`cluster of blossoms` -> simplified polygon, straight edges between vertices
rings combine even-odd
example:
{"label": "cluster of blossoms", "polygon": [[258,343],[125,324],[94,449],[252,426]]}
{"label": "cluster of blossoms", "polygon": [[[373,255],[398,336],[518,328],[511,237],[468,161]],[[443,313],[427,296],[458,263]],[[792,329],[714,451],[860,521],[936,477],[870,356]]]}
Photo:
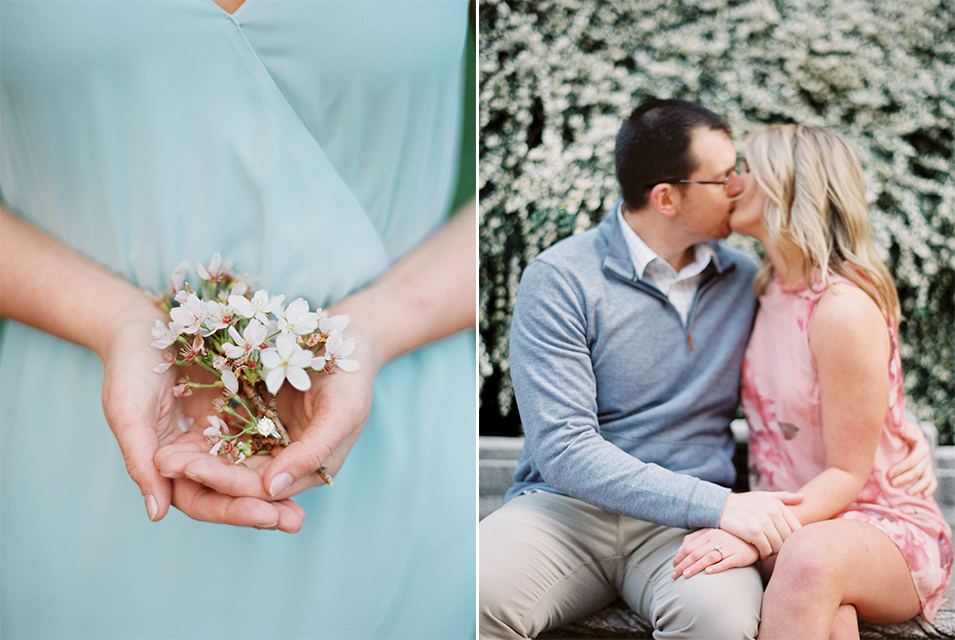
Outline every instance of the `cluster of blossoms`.
{"label": "cluster of blossoms", "polygon": [[196,264],[200,285],[196,291],[187,282],[188,264],[181,265],[172,276],[172,290],[162,296],[158,305],[171,317],[167,325],[158,320],[152,331],[154,348],[165,349],[178,342],[179,352],[167,351],[164,363],[154,369],[161,374],[174,365],[196,365],[214,374],[219,379],[212,384],[181,378],[172,392],[178,397],[189,396],[196,388],[222,388],[223,396],[215,401],[216,415],[209,417],[210,426],[204,431],[212,447],[209,453],[227,455],[237,464],[254,453],[291,442],[277,414],[274,396],[286,381],[300,391],[308,390],[312,384],[309,372],[355,371],[360,363],[348,358],[355,346],[353,338],[343,339],[342,332],[348,322],[347,315],[329,316],[320,309],[312,312],[304,299],[298,298],[285,306],[285,295],[271,296],[264,290],[253,291],[247,279],[232,272],[228,261],[215,254],[208,265]]}

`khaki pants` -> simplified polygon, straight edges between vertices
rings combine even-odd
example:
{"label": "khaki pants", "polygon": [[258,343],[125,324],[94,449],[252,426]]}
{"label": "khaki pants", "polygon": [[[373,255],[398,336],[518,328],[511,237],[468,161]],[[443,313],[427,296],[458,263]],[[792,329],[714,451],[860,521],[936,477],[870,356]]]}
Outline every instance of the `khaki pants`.
{"label": "khaki pants", "polygon": [[571,622],[622,597],[629,606],[654,625],[656,638],[704,638],[708,640],[754,638],[757,632],[762,591],[761,580],[754,566],[711,575],[702,573],[690,578],[671,579],[672,561],[687,531],[617,515],[572,498],[543,491],[516,497],[480,522],[480,638],[532,638],[546,630]]}

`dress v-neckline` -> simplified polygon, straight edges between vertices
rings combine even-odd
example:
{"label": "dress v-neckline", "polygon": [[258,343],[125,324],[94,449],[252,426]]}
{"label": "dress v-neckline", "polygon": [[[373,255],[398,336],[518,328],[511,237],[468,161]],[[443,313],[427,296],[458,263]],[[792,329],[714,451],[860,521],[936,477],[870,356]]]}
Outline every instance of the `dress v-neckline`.
{"label": "dress v-neckline", "polygon": [[[230,16],[234,17],[239,10],[244,6],[246,0],[212,0],[220,9]],[[226,6],[232,6],[232,10],[230,11]]]}

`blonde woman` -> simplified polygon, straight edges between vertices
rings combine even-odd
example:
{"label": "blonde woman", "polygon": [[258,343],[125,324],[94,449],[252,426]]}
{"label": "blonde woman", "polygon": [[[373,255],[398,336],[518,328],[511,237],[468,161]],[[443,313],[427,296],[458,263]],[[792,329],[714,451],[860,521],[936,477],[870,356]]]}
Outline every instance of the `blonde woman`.
{"label": "blonde woman", "polygon": [[[893,282],[872,241],[861,165],[843,141],[827,131],[796,125],[779,125],[760,130],[747,141],[743,191],[730,218],[732,230],[759,239],[767,256],[755,282],[761,305],[743,363],[742,398],[750,428],[750,465],[752,489],[800,492],[805,501],[790,508],[803,525],[786,540],[778,554],[763,563],[764,576],[770,576],[761,608],[760,639],[777,638],[859,638],[858,619],[885,624],[921,615],[930,620],[943,602],[952,567],[952,533],[930,495],[913,496],[889,483],[888,470],[908,452],[898,339],[899,303]],[[688,535],[675,560],[675,575],[689,577],[702,570],[712,573],[757,561],[754,548],[720,530],[704,530]]]}

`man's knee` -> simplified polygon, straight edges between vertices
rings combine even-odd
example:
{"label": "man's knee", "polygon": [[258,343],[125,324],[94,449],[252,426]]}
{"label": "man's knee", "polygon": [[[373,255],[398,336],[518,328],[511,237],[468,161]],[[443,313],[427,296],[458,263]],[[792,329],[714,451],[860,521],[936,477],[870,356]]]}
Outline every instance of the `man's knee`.
{"label": "man's knee", "polygon": [[509,580],[503,567],[482,555],[479,577],[479,622],[480,638],[517,638],[528,637],[522,621],[516,619],[512,595],[509,587],[513,587],[513,579]]}
{"label": "man's knee", "polygon": [[515,580],[511,570],[508,550],[512,543],[511,537],[513,533],[504,513],[495,512],[479,524],[480,550],[479,587],[479,638],[515,638],[528,637],[521,621],[516,619],[513,592]]}
{"label": "man's knee", "polygon": [[655,626],[658,630],[657,638],[710,638],[714,640],[723,639],[755,638],[758,631],[762,584],[757,571],[752,566],[742,569],[734,569],[716,574],[699,574],[690,578],[677,578],[678,582],[683,581],[668,601],[663,601],[656,607]]}
{"label": "man's knee", "polygon": [[494,594],[487,593],[482,586],[480,594],[479,611],[479,636],[482,640],[487,639],[502,639],[525,638],[529,637],[521,621],[514,619],[513,610]]}

